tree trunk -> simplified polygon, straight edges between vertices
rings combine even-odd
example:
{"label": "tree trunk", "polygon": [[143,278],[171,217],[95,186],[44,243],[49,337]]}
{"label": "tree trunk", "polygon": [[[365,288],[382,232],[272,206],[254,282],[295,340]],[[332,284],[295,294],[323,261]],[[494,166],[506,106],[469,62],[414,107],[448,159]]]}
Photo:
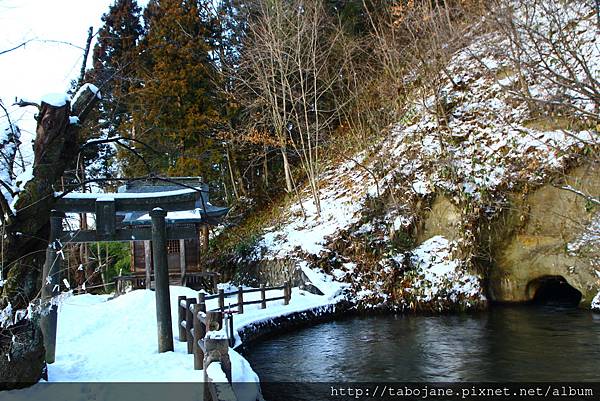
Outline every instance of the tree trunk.
{"label": "tree trunk", "polygon": [[269,176],[268,161],[268,153],[266,145],[264,148],[263,170],[263,178],[264,182],[265,190],[269,190],[269,179],[268,174]]}
{"label": "tree trunk", "polygon": [[292,183],[292,180],[290,167],[287,155],[287,150],[285,146],[281,146],[281,150],[283,161],[285,176],[286,185],[286,189],[288,193],[292,193],[294,190]]}
{"label": "tree trunk", "polygon": [[228,166],[228,170],[229,170],[232,187],[232,190],[236,200],[239,200],[239,193],[238,193],[236,181],[234,176],[233,165],[231,161],[231,154],[230,150],[229,145],[226,145],[226,154]]}
{"label": "tree trunk", "polygon": [[[13,219],[6,224],[6,235],[3,246],[6,251],[2,260],[5,282],[0,293],[0,307],[5,308],[10,304],[13,314],[18,310],[25,310],[30,303],[38,302],[42,280],[41,273],[45,258],[45,250],[48,244],[50,221],[50,213],[56,202],[54,195],[55,188],[60,188],[60,178],[78,152],[78,125],[70,124],[71,109],[69,103],[59,107],[42,102],[38,116],[34,149],[33,178],[25,184],[24,190],[20,192],[15,205],[16,213]],[[43,342],[39,330],[38,316],[27,316],[26,319],[10,326],[4,325],[0,330],[0,338],[11,338],[15,331],[19,332],[18,352],[13,352],[17,346],[14,342],[0,342],[0,352],[4,355],[9,352],[13,355],[0,363],[0,390],[27,386],[38,381],[42,376],[45,367]],[[82,122],[97,101],[96,94],[87,89],[78,99],[72,111]]]}

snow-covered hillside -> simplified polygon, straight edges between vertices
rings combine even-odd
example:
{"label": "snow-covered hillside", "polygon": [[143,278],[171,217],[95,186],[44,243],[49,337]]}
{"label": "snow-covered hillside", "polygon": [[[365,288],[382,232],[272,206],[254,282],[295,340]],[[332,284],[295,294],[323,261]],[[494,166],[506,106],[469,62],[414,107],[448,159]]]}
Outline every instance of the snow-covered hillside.
{"label": "snow-covered hillside", "polygon": [[[514,17],[516,23],[531,24],[537,30],[552,36],[557,25],[564,29],[576,54],[567,52],[564,63],[544,69],[548,60],[536,58],[536,43],[528,41],[527,32],[521,32],[530,68],[518,70],[510,50],[514,45],[504,33],[483,29],[487,21],[476,24],[467,35],[468,45],[454,54],[447,65],[448,76],[437,94],[416,95],[402,123],[394,126],[380,142],[341,163],[333,162],[320,178],[321,215],[317,212],[308,189],[300,195],[306,215],[304,220],[298,203],[283,211],[283,218],[277,225],[265,229],[248,262],[255,263],[264,259],[293,259],[318,271],[322,267],[337,280],[351,283],[353,298],[368,307],[386,303],[393,308],[408,309],[444,310],[457,305],[462,309],[478,307],[485,301],[482,278],[473,265],[475,233],[467,218],[459,222],[461,234],[458,239],[434,237],[415,247],[413,231],[421,216],[423,205],[437,193],[443,193],[457,205],[468,208],[473,216],[490,216],[499,210],[505,200],[504,194],[524,186],[534,188],[579,162],[580,157],[600,145],[597,127],[589,123],[589,114],[598,113],[597,101],[576,92],[564,93],[564,84],[551,81],[548,69],[585,83],[590,73],[597,78],[600,71],[600,47],[593,9],[581,1],[567,7],[556,22],[549,13],[525,14],[524,8],[517,8]],[[367,257],[356,249],[363,243],[378,248],[376,257]],[[531,105],[555,105],[559,95],[565,110],[551,111]],[[397,237],[410,237],[408,243],[397,246]],[[437,114],[440,98],[443,102],[444,118]],[[523,81],[527,82],[529,97],[523,96]],[[581,54],[586,57],[586,64],[577,62]]]}

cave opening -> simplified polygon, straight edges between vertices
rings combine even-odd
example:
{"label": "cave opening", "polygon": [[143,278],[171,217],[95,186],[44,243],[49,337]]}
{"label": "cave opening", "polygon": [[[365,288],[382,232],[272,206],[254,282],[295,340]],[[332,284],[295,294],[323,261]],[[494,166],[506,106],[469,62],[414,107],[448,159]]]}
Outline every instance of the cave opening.
{"label": "cave opening", "polygon": [[581,301],[582,293],[573,287],[561,276],[544,276],[532,281],[528,285],[528,292],[533,295],[531,299],[534,304],[543,305],[551,305],[577,307]]}

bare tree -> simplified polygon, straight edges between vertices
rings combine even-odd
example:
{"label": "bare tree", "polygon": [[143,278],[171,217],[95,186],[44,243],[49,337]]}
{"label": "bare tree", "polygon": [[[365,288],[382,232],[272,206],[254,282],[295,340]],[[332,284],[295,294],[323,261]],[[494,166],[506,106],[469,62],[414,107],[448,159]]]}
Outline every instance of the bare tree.
{"label": "bare tree", "polygon": [[[597,40],[599,29],[594,20],[594,6],[589,2],[581,0],[566,2],[557,1],[521,0],[516,3],[500,0],[489,10],[498,31],[510,44],[509,61],[518,77],[518,85],[510,85],[503,87],[510,95],[528,104],[532,118],[546,118],[557,123],[561,120],[566,121],[569,128],[561,127],[562,132],[586,149],[585,155],[578,151],[572,155],[593,164],[600,163],[596,146],[600,138],[597,127],[600,122],[600,80],[598,75],[600,50]],[[593,204],[600,202],[598,197],[575,188],[558,185],[563,189],[577,194]],[[587,131],[588,137],[575,136],[574,131]],[[568,149],[555,149],[564,153]]]}
{"label": "bare tree", "polygon": [[[598,29],[593,20],[594,8],[589,2],[580,0],[571,2],[530,0],[520,0],[515,3],[502,0],[496,3],[490,8],[498,29],[511,45],[510,60],[520,77],[520,91],[513,91],[511,94],[528,102],[532,113],[550,113],[556,116],[564,116],[585,119],[592,122],[599,120],[600,106],[600,81],[598,75],[598,58],[600,54],[600,48],[597,42]],[[547,88],[533,93],[529,90],[530,83]]]}
{"label": "bare tree", "polygon": [[296,191],[288,157],[290,149],[297,156],[308,183],[318,215],[321,209],[319,194],[320,150],[325,138],[339,119],[341,107],[339,89],[344,86],[339,84],[343,77],[343,61],[336,57],[342,38],[334,20],[328,16],[321,0],[296,0],[288,1],[279,0],[271,2],[253,2],[253,17],[248,23],[248,35],[241,58],[239,81],[256,99],[253,106],[256,110],[265,109],[266,122],[272,129],[279,146],[283,161],[287,192]]}

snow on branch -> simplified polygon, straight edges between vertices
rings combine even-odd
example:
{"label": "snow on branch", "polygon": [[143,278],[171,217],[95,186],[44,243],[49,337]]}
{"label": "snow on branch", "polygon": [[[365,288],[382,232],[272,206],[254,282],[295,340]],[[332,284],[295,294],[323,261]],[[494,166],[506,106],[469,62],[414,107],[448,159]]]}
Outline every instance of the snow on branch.
{"label": "snow on branch", "polygon": [[21,130],[11,120],[9,113],[5,106],[0,101],[0,106],[6,119],[0,123],[0,207],[2,214],[0,217],[0,221],[6,221],[13,213],[10,204],[17,191],[15,184],[16,176],[14,167],[16,158],[19,153]]}
{"label": "snow on branch", "polygon": [[583,192],[569,185],[565,185],[563,186],[556,186],[557,188],[571,192],[577,195],[582,197],[588,201],[596,205],[600,205],[600,199],[597,198]]}

